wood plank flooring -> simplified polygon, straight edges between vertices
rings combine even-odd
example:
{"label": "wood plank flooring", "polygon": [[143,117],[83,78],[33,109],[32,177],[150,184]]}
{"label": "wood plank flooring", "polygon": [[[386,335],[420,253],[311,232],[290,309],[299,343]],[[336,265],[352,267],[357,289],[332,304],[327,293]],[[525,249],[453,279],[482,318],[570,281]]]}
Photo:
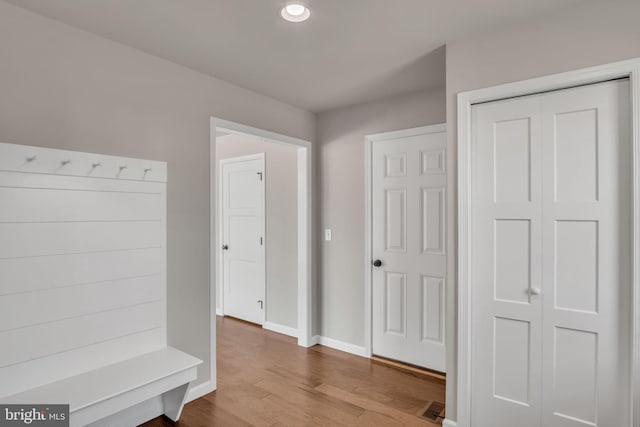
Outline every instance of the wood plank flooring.
{"label": "wood plank flooring", "polygon": [[[321,346],[305,349],[297,346],[297,340],[234,319],[217,317],[218,348],[218,390],[186,405],[180,421],[175,425],[181,427],[232,426],[419,426],[426,427],[438,425],[419,417],[431,401],[444,402],[445,390],[444,382],[379,364],[367,359]],[[145,427],[171,426],[175,424],[161,416],[147,423]]]}

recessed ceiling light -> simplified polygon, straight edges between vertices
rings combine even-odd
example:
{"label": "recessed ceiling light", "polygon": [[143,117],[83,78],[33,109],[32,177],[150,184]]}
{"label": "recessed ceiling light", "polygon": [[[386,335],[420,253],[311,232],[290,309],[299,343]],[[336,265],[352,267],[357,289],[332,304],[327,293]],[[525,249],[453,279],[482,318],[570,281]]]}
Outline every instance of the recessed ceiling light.
{"label": "recessed ceiling light", "polygon": [[288,21],[293,22],[301,22],[307,20],[310,16],[310,11],[304,4],[295,2],[291,2],[281,9],[281,17]]}

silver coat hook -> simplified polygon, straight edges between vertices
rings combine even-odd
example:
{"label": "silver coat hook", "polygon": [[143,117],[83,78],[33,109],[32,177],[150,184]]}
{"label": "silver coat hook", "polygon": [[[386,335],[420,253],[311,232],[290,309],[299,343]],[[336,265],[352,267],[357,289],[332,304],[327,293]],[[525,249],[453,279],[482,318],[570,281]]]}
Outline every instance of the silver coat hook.
{"label": "silver coat hook", "polygon": [[144,170],[145,174],[152,171],[152,168],[145,168]]}
{"label": "silver coat hook", "polygon": [[72,160],[69,159],[61,161],[61,165],[64,166],[65,166],[70,163],[72,162],[70,161]]}
{"label": "silver coat hook", "polygon": [[128,166],[126,165],[120,165],[119,167],[120,171],[124,171],[123,170],[128,168]]}
{"label": "silver coat hook", "polygon": [[28,157],[27,156],[26,161],[29,163],[34,161],[35,159],[36,161],[37,156],[35,155],[32,156]]}
{"label": "silver coat hook", "polygon": [[93,167],[94,169],[101,166],[101,163],[99,162],[95,163],[93,163],[92,165],[92,169]]}

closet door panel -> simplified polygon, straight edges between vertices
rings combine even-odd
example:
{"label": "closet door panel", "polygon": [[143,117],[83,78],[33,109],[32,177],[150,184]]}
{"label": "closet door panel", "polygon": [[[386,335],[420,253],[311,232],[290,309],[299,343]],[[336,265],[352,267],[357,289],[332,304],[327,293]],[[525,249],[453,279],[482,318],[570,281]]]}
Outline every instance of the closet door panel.
{"label": "closet door panel", "polygon": [[534,291],[540,286],[541,241],[540,176],[541,166],[539,100],[520,99],[481,105],[473,108],[475,167],[473,173],[474,191],[475,253],[473,296],[472,418],[474,427],[539,427],[541,410],[540,377],[541,305]]}
{"label": "closet door panel", "polygon": [[543,155],[543,318],[543,426],[555,427],[612,426],[628,426],[629,398],[630,252],[630,158],[628,81],[615,81],[550,93],[542,97]]}

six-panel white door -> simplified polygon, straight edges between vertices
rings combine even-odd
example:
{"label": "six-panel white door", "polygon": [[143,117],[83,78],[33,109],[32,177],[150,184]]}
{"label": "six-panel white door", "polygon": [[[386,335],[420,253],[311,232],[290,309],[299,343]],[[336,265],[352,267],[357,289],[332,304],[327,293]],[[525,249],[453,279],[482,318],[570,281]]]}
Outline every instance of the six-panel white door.
{"label": "six-panel white door", "polygon": [[264,233],[265,224],[264,155],[260,155],[231,159],[221,160],[222,244],[223,292],[223,314],[259,324],[264,324],[265,302],[265,256]]}
{"label": "six-panel white door", "polygon": [[629,426],[630,320],[630,153],[628,80],[619,80],[600,84],[474,106],[472,110],[473,205],[474,225],[472,304],[472,427],[540,427]]}
{"label": "six-panel white door", "polygon": [[446,271],[445,238],[446,162],[445,155],[446,135],[443,131],[401,138],[372,142],[372,258],[381,265],[373,268],[372,283],[372,353],[377,355],[443,372],[445,371],[445,275]]}

